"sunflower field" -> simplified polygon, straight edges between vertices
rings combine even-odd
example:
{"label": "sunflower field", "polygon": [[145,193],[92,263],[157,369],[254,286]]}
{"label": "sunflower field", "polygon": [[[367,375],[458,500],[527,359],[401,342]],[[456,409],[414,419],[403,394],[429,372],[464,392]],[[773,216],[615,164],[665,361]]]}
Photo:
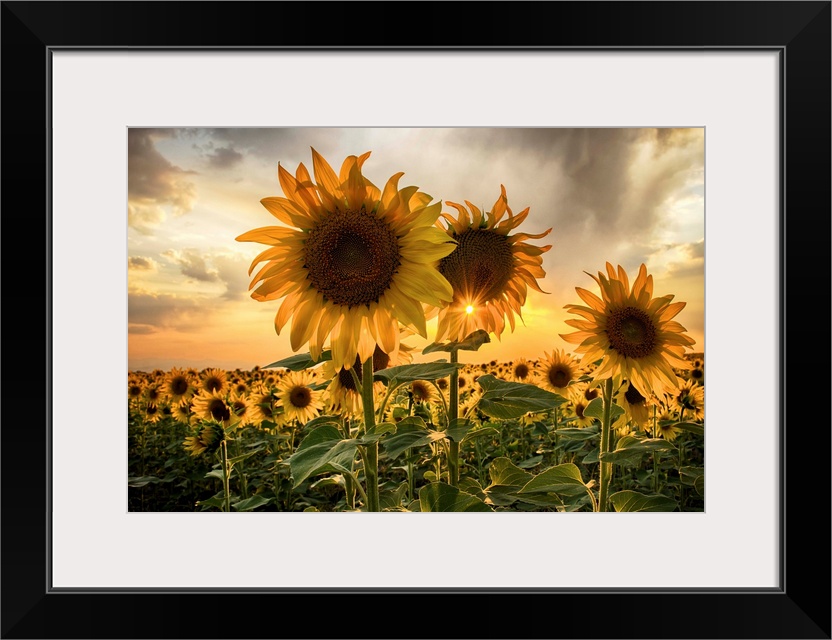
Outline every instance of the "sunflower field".
{"label": "sunflower field", "polygon": [[[282,224],[260,227],[239,235],[236,240],[266,245],[251,264],[251,298],[264,303],[281,300],[274,319],[276,332],[288,331],[293,355],[251,370],[177,368],[128,373],[129,503],[130,511],[477,511],[630,511],[704,511],[704,353],[690,351],[694,341],[674,318],[686,306],[671,294],[655,295],[653,278],[643,263],[631,281],[625,269],[608,263],[592,277],[596,291],[575,286],[576,300],[565,306],[573,332],[558,336],[574,349],[551,348],[536,359],[499,362],[486,356],[491,338],[513,330],[530,289],[541,292],[542,257],[552,246],[534,243],[552,232],[519,232],[531,212],[511,210],[504,185],[490,211],[465,203],[446,202],[452,213],[416,187],[399,188],[399,172],[379,190],[361,172],[368,155],[346,157],[338,173],[312,148],[313,175],[300,163],[294,176],[280,165],[277,173],[284,196],[263,198],[263,207]],[[417,354],[407,341],[412,335],[427,338],[427,321],[437,319],[434,340]],[[460,363],[460,352],[483,361]]]}

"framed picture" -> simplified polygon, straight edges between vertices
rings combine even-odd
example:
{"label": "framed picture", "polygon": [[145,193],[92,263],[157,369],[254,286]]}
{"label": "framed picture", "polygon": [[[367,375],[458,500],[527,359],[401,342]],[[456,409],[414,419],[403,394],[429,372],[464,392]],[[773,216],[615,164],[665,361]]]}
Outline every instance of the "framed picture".
{"label": "framed picture", "polygon": [[[367,4],[237,3],[2,3],[5,230],[6,248],[7,353],[3,471],[3,637],[260,637],[314,622],[309,637],[401,635],[401,617],[462,597],[451,635],[574,637],[830,637],[829,522],[828,516],[829,432],[807,408],[825,406],[814,385],[797,390],[798,376],[817,367],[815,325],[827,336],[828,306],[796,298],[807,276],[829,291],[830,131],[830,2],[487,3],[456,19],[448,3]],[[154,224],[154,210],[128,209],[129,132],[189,130],[204,156],[231,163],[234,146],[203,135],[206,129],[245,130],[264,139],[269,128],[367,131],[427,130],[697,130],[704,141],[704,326],[708,363],[707,504],[698,513],[320,514],[139,512],[129,508],[123,374],[128,362],[127,305],[129,225]],[[493,173],[504,157],[512,157],[511,171],[552,178],[528,139],[513,156],[491,140],[473,154],[467,173]],[[209,185],[215,174],[190,175],[184,168],[166,175],[205,185],[200,194],[226,208],[240,205]],[[31,250],[17,258],[21,238],[44,242],[45,260],[23,278],[19,264],[31,268]],[[199,281],[199,266],[181,251],[167,257]],[[148,135],[142,161],[168,163]],[[176,230],[192,238],[211,233],[208,217],[200,228]],[[348,601],[349,614],[321,616],[321,606],[340,608]],[[809,567],[822,579],[809,582],[795,567]],[[610,147],[602,147],[582,162],[599,163]],[[590,218],[601,243],[605,225]]]}

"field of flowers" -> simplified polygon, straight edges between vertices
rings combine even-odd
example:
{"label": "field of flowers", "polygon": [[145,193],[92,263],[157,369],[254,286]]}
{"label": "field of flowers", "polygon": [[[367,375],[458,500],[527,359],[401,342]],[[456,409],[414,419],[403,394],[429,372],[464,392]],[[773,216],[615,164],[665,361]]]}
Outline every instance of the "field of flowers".
{"label": "field of flowers", "polygon": [[[530,243],[551,233],[517,233],[530,211],[512,212],[504,185],[490,211],[446,200],[454,215],[413,185],[399,189],[399,172],[380,190],[361,171],[370,153],[346,157],[338,173],[312,148],[315,181],[302,163],[294,176],[279,165],[278,176],[284,195],[260,200],[281,225],[255,228],[235,238],[268,246],[251,263],[251,296],[262,303],[282,299],[273,323],[278,334],[289,325],[290,346],[298,354],[254,371],[188,370],[129,374],[130,510],[427,511],[691,511],[704,509],[704,355],[687,353],[695,342],[674,318],[685,306],[670,294],[654,296],[654,280],[642,263],[632,283],[623,267],[609,264],[592,277],[600,293],[574,288],[583,304],[565,304],[572,332],[559,337],[575,346],[573,354],[557,347],[533,362],[460,364],[460,351],[484,354],[492,337],[514,328],[530,288],[540,291],[543,256],[551,247]],[[418,334],[427,339],[427,320],[437,318],[434,341],[420,353],[435,360],[416,364],[406,338]]]}
{"label": "field of flowers", "polygon": [[[367,509],[365,461],[360,448],[372,439],[379,443],[378,468],[379,507],[388,511],[597,511],[601,460],[611,461],[609,500],[616,511],[702,511],[704,506],[703,358],[695,353],[676,393],[646,399],[626,384],[614,383],[609,452],[600,453],[604,384],[592,384],[578,362],[562,352],[540,360],[461,366],[458,371],[461,420],[448,424],[450,362],[410,366],[425,376],[415,381],[391,368],[376,371],[375,393],[380,421],[369,435],[354,411],[360,400],[351,374],[325,378],[320,368],[301,370],[305,358],[297,357],[283,367],[250,371],[190,370],[134,372],[129,375],[129,507],[131,511],[346,511]],[[447,456],[452,441],[459,447],[459,480],[452,486]]]}

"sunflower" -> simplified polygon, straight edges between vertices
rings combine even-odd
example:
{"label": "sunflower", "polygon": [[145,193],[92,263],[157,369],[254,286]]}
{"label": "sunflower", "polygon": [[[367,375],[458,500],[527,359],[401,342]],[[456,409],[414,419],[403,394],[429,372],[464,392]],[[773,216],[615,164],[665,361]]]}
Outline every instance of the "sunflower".
{"label": "sunflower", "polygon": [[[361,395],[355,383],[353,372],[361,378],[362,365],[357,356],[352,365],[353,370],[342,367],[336,371],[333,361],[326,361],[321,368],[321,374],[323,378],[332,380],[326,390],[329,399],[328,406],[329,410],[349,416],[360,416],[363,410]],[[390,367],[394,364],[389,355],[376,346],[372,358],[374,372]],[[385,385],[381,382],[373,382],[376,403],[383,394]],[[404,350],[399,350],[399,357],[405,356]]]}
{"label": "sunflower", "polygon": [[256,426],[260,426],[263,421],[268,421],[278,424],[279,420],[279,415],[275,406],[275,399],[272,391],[262,384],[257,384],[251,390],[249,394],[249,405],[251,410],[250,423]]}
{"label": "sunflower", "polygon": [[227,390],[228,385],[226,373],[222,370],[213,368],[204,371],[201,380],[201,388],[208,393],[219,392],[223,392]]}
{"label": "sunflower", "polygon": [[572,396],[569,402],[566,406],[566,416],[572,418],[572,425],[573,425],[579,428],[584,428],[593,425],[593,418],[584,414],[589,402],[579,396]]}
{"label": "sunflower", "polygon": [[174,367],[166,375],[162,387],[163,394],[171,404],[177,404],[188,399],[195,393],[195,389],[191,381],[186,372],[178,368]]}
{"label": "sunflower", "polygon": [[329,336],[334,366],[348,368],[371,357],[376,346],[395,356],[399,346],[399,323],[412,327],[423,337],[427,337],[424,304],[435,308],[452,299],[452,288],[438,270],[438,261],[455,249],[445,233],[435,227],[442,203],[430,204],[432,197],[414,187],[397,188],[402,172],[392,176],[381,191],[362,175],[362,166],[371,153],[346,157],[338,175],[318,152],[312,148],[315,183],[302,163],[294,176],[278,165],[278,176],[285,197],[271,197],[260,200],[268,211],[291,229],[283,226],[262,227],[240,235],[236,240],[257,242],[271,246],[253,260],[249,274],[258,263],[266,262],[251,280],[252,297],[260,302],[285,298],[276,316],[275,325],[278,335],[291,316],[290,344],[296,352],[307,342],[313,358],[318,359]]}
{"label": "sunflower", "polygon": [[186,401],[172,405],[172,416],[179,422],[189,425],[193,417],[191,410],[191,405],[189,401]]}
{"label": "sunflower", "polygon": [[646,427],[650,419],[650,413],[647,407],[652,406],[652,402],[646,397],[639,392],[640,391],[627,380],[620,387],[615,397],[615,403],[624,409],[626,418],[643,428]]}
{"label": "sunflower", "polygon": [[189,452],[193,456],[197,456],[205,452],[213,453],[219,448],[222,441],[226,439],[226,434],[224,428],[218,424],[208,423],[203,423],[199,428],[196,435],[186,437],[182,447]]}
{"label": "sunflower", "polygon": [[164,416],[161,408],[159,405],[148,403],[145,408],[145,421],[149,423],[156,423],[160,421]]}
{"label": "sunflower", "polygon": [[578,344],[576,351],[583,354],[586,361],[602,360],[601,364],[592,374],[594,378],[610,377],[620,374],[644,395],[661,393],[666,389],[675,389],[678,385],[673,367],[687,368],[684,358],[685,348],[694,344],[694,340],[684,333],[686,329],[680,324],[672,320],[685,306],[684,302],[672,302],[674,295],[653,298],[653,276],[648,274],[643,263],[631,290],[626,272],[620,265],[617,272],[611,264],[606,263],[607,275],[599,272],[597,277],[591,276],[600,287],[602,298],[580,287],[575,287],[578,294],[588,307],[570,304],[565,307],[570,312],[581,316],[584,320],[570,319],[565,322],[579,331],[561,336],[567,342]]}
{"label": "sunflower", "polygon": [[512,380],[523,383],[531,383],[534,375],[534,369],[531,363],[529,363],[525,358],[520,358],[512,364],[510,376]]}
{"label": "sunflower", "polygon": [[422,380],[418,380],[411,383],[410,388],[412,395],[414,403],[432,402],[437,399],[435,388],[431,383]]}
{"label": "sunflower", "polygon": [[209,392],[203,390],[193,398],[192,405],[192,411],[199,418],[206,420],[214,420],[218,423],[222,424],[225,428],[229,428],[239,422],[238,418],[234,413],[231,406],[224,396],[217,391]]}
{"label": "sunflower", "polygon": [[283,407],[287,419],[296,419],[301,425],[318,416],[323,408],[322,391],[316,391],[311,388],[314,383],[314,375],[308,371],[298,371],[287,374],[278,385],[278,397]]}
{"label": "sunflower", "polygon": [[537,363],[537,372],[544,388],[560,395],[564,395],[568,386],[579,378],[583,372],[579,362],[570,354],[560,349],[554,349],[551,354],[544,352],[545,357]]}
{"label": "sunflower", "polygon": [[677,423],[669,413],[665,412],[658,418],[657,425],[657,433],[653,434],[654,437],[661,437],[668,441],[673,441],[682,431],[674,426]]}
{"label": "sunflower", "polygon": [[[521,307],[525,304],[528,285],[541,292],[536,280],[545,276],[542,266],[542,254],[552,246],[536,247],[524,241],[530,238],[541,238],[551,233],[551,228],[540,234],[511,233],[528,217],[529,207],[515,216],[508,204],[505,187],[501,184],[501,192],[490,212],[484,213],[469,201],[465,201],[467,207],[450,201],[445,202],[457,210],[459,216],[443,213],[447,228],[439,221],[435,224],[457,243],[453,252],[440,260],[439,271],[453,286],[453,300],[439,311],[436,341],[449,340],[461,340],[477,329],[493,332],[499,338],[508,319],[513,332],[515,325],[514,313],[521,318]],[[507,212],[509,218],[500,222]]]}
{"label": "sunflower", "polygon": [[683,412],[682,416],[694,420],[702,420],[704,416],[704,387],[691,380],[683,384],[678,392],[675,396],[675,403],[679,410]]}

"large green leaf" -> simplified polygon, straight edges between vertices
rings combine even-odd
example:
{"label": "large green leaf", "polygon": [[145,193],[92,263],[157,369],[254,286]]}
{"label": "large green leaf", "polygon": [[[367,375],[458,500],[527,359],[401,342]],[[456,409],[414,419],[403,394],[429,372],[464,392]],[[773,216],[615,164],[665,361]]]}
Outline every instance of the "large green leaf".
{"label": "large green leaf", "polygon": [[139,488],[147,485],[148,484],[153,484],[161,482],[160,478],[153,476],[142,476],[140,477],[128,477],[128,487],[135,488]]}
{"label": "large green leaf", "polygon": [[584,428],[563,428],[552,431],[551,433],[559,437],[563,437],[575,440],[587,440],[600,436],[600,429],[594,425]]}
{"label": "large green leaf", "polygon": [[477,497],[461,491],[457,488],[441,482],[435,482],[421,488],[419,492],[419,504],[422,512],[488,512],[493,511],[490,507]]}
{"label": "large green leaf", "polygon": [[533,478],[533,474],[523,470],[518,467],[507,457],[501,457],[494,459],[489,467],[489,473],[491,480],[491,485],[507,485],[522,488]]}
{"label": "large green leaf", "polygon": [[381,423],[376,425],[364,434],[358,441],[362,444],[368,444],[376,442],[389,433],[395,433],[397,429],[396,425],[392,423]]}
{"label": "large green leaf", "polygon": [[264,369],[275,368],[285,368],[294,371],[301,371],[313,367],[331,359],[331,351],[327,350],[322,352],[321,357],[317,360],[313,359],[310,353],[299,354],[272,363],[263,367]]}
{"label": "large green leaf", "polygon": [[494,427],[482,426],[482,427],[469,430],[461,442],[467,442],[475,439],[486,438],[497,439],[501,433]]}
{"label": "large green leaf", "polygon": [[699,495],[704,497],[705,486],[704,481],[704,475],[703,475],[696,478],[694,482],[694,486],[695,490],[699,493]]}
{"label": "large green leaf", "polygon": [[458,350],[476,351],[484,344],[490,342],[490,337],[487,331],[479,329],[469,335],[461,341],[453,341],[446,343],[432,343],[423,349],[422,354],[427,354],[440,351],[447,352],[460,351]]}
{"label": "large green leaf", "polygon": [[[603,398],[599,397],[591,401],[584,410],[584,415],[590,417],[596,418],[603,421],[603,415],[604,405]],[[611,421],[614,421],[616,418],[624,413],[624,409],[617,404],[613,403],[611,407]]]}
{"label": "large green leaf", "polygon": [[474,425],[474,423],[467,419],[458,418],[451,423],[451,424],[445,431],[448,438],[456,442],[460,442],[464,440],[466,435]]}
{"label": "large green leaf", "polygon": [[231,506],[238,511],[250,511],[267,504],[272,501],[272,498],[266,498],[261,495],[256,495],[249,498],[232,504]]}
{"label": "large green leaf", "polygon": [[[339,467],[349,468],[356,454],[355,450],[359,442],[353,439],[343,440],[340,431],[334,426],[326,424],[318,427],[309,433],[303,440],[295,453],[287,459],[292,475],[294,488],[298,487],[302,482],[311,476],[334,471]],[[328,463],[332,463],[338,467],[332,466]]]}
{"label": "large green leaf", "polygon": [[551,468],[537,475],[523,486],[519,494],[539,493],[574,494],[583,492],[588,490],[582,478],[580,470],[577,466],[571,463],[565,463]]}
{"label": "large green leaf", "polygon": [[396,432],[383,440],[382,446],[386,454],[392,459],[399,457],[406,449],[422,446],[441,439],[445,438],[445,433],[429,430],[422,419],[414,416],[404,419],[396,425]]}
{"label": "large green leaf", "polygon": [[674,428],[690,432],[699,435],[704,435],[704,425],[695,423],[682,422],[680,423],[675,423],[672,425]]}
{"label": "large green leaf", "polygon": [[455,371],[464,366],[463,364],[439,361],[430,363],[401,365],[374,372],[374,380],[383,382],[387,386],[397,386],[404,383],[420,380],[430,381],[449,376]]}
{"label": "large green leaf", "polygon": [[704,468],[700,467],[685,466],[678,469],[678,470],[682,483],[686,485],[695,485],[697,479],[704,476]]}
{"label": "large green leaf", "polygon": [[567,401],[562,396],[552,393],[534,385],[501,380],[489,374],[478,377],[477,382],[482,388],[484,392],[479,401],[478,408],[485,414],[498,419],[509,419],[519,417],[529,412],[536,412],[552,409]]}
{"label": "large green leaf", "polygon": [[639,456],[647,452],[675,450],[675,446],[662,438],[654,438],[640,439],[630,436],[624,436],[619,441],[615,450],[610,452],[604,452],[600,454],[600,460],[607,463],[614,463],[626,461],[631,461],[634,457]]}
{"label": "large green leaf", "polygon": [[637,492],[628,490],[615,493],[610,496],[610,500],[617,512],[669,512],[674,511],[677,507],[677,503],[674,499],[661,495],[652,495],[648,496]]}

